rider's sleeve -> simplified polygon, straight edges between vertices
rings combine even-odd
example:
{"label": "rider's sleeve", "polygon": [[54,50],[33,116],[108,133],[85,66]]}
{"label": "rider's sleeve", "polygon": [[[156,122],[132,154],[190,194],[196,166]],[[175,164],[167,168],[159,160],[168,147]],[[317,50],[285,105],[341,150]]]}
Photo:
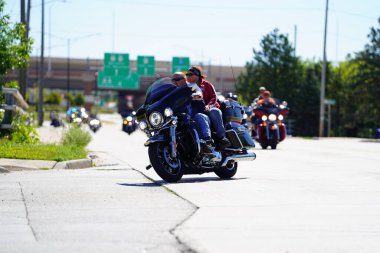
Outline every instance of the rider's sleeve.
{"label": "rider's sleeve", "polygon": [[208,95],[209,99],[209,102],[206,104],[212,107],[216,107],[219,108],[219,104],[217,103],[217,99],[215,90],[212,84],[208,83],[209,84],[205,85],[205,91]]}

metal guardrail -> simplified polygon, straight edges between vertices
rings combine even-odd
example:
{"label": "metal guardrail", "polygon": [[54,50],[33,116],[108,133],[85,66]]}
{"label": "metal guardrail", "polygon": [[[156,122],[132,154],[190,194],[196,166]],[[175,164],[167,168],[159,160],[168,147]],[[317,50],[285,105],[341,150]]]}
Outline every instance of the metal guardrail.
{"label": "metal guardrail", "polygon": [[5,97],[5,103],[0,106],[5,111],[3,120],[0,123],[0,128],[5,129],[11,129],[12,127],[12,120],[14,116],[15,112],[23,113],[27,113],[24,111],[29,108],[29,106],[24,99],[17,89],[13,88],[2,88],[2,92],[4,93]]}

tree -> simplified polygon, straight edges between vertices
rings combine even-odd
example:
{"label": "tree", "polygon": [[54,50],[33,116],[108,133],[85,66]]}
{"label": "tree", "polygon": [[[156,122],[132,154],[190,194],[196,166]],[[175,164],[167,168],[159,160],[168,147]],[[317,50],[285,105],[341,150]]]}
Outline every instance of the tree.
{"label": "tree", "polygon": [[11,24],[9,15],[4,14],[4,8],[5,4],[4,0],[0,0],[0,76],[6,75],[8,71],[14,69],[25,68],[29,61],[29,54],[31,51],[32,40],[25,38],[25,25],[21,23]]}
{"label": "tree", "polygon": [[253,49],[253,61],[246,63],[246,72],[240,75],[238,80],[237,91],[242,96],[242,101],[250,104],[254,98],[258,95],[258,87],[265,86],[277,98],[288,101],[290,108],[289,118],[295,120],[296,124],[296,135],[316,135],[317,131],[318,123],[319,94],[318,87],[320,72],[320,64],[310,63],[302,63],[300,59],[294,55],[294,49],[290,43],[287,35],[281,34],[278,29],[274,29],[272,32],[264,36],[260,44],[261,50]]}
{"label": "tree", "polygon": [[356,53],[356,57],[354,61],[357,66],[358,70],[354,78],[354,82],[353,89],[355,93],[354,102],[356,107],[356,111],[359,117],[357,119],[358,135],[362,137],[373,137],[373,133],[375,129],[380,127],[380,105],[379,101],[380,95],[380,17],[378,20],[378,28],[372,27],[368,35],[369,41],[365,46],[364,50]]}
{"label": "tree", "polygon": [[239,81],[237,89],[240,94],[242,94],[244,101],[251,102],[254,97],[258,95],[258,89],[260,86],[264,86],[273,92],[275,96],[288,101],[293,96],[288,91],[297,85],[297,70],[299,63],[299,59],[294,56],[294,49],[290,43],[287,36],[283,34],[280,34],[278,29],[274,29],[272,32],[264,36],[260,44],[261,50],[253,49],[253,61],[246,63],[246,72],[239,76]]}

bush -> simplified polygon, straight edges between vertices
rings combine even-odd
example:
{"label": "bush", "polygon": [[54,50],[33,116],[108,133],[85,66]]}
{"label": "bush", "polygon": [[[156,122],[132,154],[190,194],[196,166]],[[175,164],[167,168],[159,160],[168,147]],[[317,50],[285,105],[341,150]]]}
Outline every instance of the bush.
{"label": "bush", "polygon": [[39,138],[37,133],[35,129],[31,124],[32,119],[27,115],[20,114],[16,114],[14,118],[13,117],[12,125],[13,129],[10,133],[9,139],[14,142],[17,143],[26,143],[31,144],[39,142]]}
{"label": "bush", "polygon": [[74,104],[77,106],[83,106],[85,102],[84,96],[83,95],[79,93],[79,94],[76,95],[75,98]]}
{"label": "bush", "polygon": [[56,105],[60,105],[60,104],[62,100],[61,94],[58,92],[51,92],[47,97],[45,102],[49,104]]}
{"label": "bush", "polygon": [[65,132],[62,138],[62,144],[66,146],[67,145],[84,147],[88,145],[92,138],[91,139],[91,134],[87,131],[84,130],[78,126],[73,125],[67,130],[69,131]]}

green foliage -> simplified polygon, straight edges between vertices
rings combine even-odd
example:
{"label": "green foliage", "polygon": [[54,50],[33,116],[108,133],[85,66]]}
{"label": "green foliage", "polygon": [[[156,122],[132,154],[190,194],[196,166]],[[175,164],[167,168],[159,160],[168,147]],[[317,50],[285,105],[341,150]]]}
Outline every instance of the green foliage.
{"label": "green foliage", "polygon": [[72,124],[68,131],[63,134],[62,141],[63,145],[80,146],[85,147],[90,142],[92,138],[90,133],[80,127],[73,124]]}
{"label": "green foliage", "polygon": [[24,68],[27,64],[29,60],[29,54],[31,50],[32,41],[30,39],[26,40],[25,35],[25,31],[26,27],[21,23],[17,23],[13,24],[11,23],[9,15],[4,14],[4,8],[5,4],[4,0],[0,0],[0,60],[0,76],[6,74],[9,70],[17,68]]}
{"label": "green foliage", "polygon": [[[19,88],[19,84],[17,80],[12,80],[14,81],[10,81],[4,84],[3,85],[0,81],[0,90],[1,92],[2,87],[7,88],[14,88],[18,89]],[[5,103],[5,100],[4,93],[0,92],[0,101],[0,105]]]}
{"label": "green foliage", "polygon": [[85,100],[83,94],[80,93],[76,95],[74,101],[74,105],[77,106],[83,106],[85,102]]}
{"label": "green foliage", "polygon": [[58,92],[53,92],[55,91],[51,92],[48,96],[47,94],[45,102],[49,104],[56,105],[60,105],[60,104],[62,100],[61,94]]}
{"label": "green foliage", "polygon": [[12,125],[13,129],[12,130],[9,137],[10,140],[16,143],[26,143],[31,144],[39,142],[39,138],[34,126],[32,126],[30,117],[28,115],[20,114],[15,114],[17,115],[13,118]]}
{"label": "green foliage", "polygon": [[86,157],[86,152],[84,147],[78,146],[68,146],[49,144],[34,144],[16,143],[5,140],[0,140],[0,158],[26,159],[46,160],[63,161],[77,159],[81,159]]}

